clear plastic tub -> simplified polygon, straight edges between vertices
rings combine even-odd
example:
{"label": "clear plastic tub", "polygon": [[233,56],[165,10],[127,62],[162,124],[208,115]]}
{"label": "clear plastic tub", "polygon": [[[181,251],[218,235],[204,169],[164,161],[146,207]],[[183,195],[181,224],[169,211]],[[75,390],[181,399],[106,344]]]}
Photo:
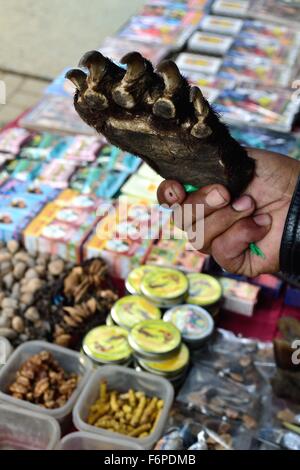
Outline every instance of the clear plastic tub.
{"label": "clear plastic tub", "polygon": [[0,450],[52,450],[56,448],[60,438],[60,428],[58,423],[55,419],[36,412],[5,404],[0,404]]}
{"label": "clear plastic tub", "polygon": [[172,386],[166,379],[143,372],[139,372],[120,366],[104,366],[95,371],[84,388],[77,402],[73,411],[73,422],[77,429],[84,431],[95,433],[101,436],[106,436],[113,441],[116,437],[123,438],[123,435],[92,426],[86,422],[90,406],[94,404],[99,395],[99,384],[102,379],[106,379],[108,384],[108,388],[116,390],[125,393],[131,388],[137,391],[144,391],[147,396],[156,396],[164,401],[164,406],[159,420],[154,430],[149,436],[143,438],[125,437],[130,442],[137,443],[146,449],[150,449],[162,435],[174,397],[174,390]]}
{"label": "clear plastic tub", "polygon": [[[80,354],[65,348],[49,343],[42,341],[29,341],[18,347],[9,358],[7,364],[3,366],[0,372],[0,401],[9,403],[13,405],[22,407],[55,418],[65,427],[71,414],[72,410],[81,390],[89,377],[93,368],[89,359],[80,355]],[[7,393],[8,388],[15,379],[16,373],[24,362],[33,355],[44,350],[51,352],[62,368],[68,373],[77,373],[81,378],[77,387],[65,405],[62,407],[54,409],[47,409],[20,399],[14,398]]]}
{"label": "clear plastic tub", "polygon": [[111,437],[99,436],[95,434],[86,432],[74,432],[64,437],[57,446],[57,450],[144,450],[142,446],[138,445],[137,443],[133,443],[127,440],[125,436],[123,437],[115,437],[113,440]]}
{"label": "clear plastic tub", "polygon": [[12,352],[13,349],[11,344],[10,343],[7,339],[7,338],[0,336],[0,369],[6,364],[9,357]]}

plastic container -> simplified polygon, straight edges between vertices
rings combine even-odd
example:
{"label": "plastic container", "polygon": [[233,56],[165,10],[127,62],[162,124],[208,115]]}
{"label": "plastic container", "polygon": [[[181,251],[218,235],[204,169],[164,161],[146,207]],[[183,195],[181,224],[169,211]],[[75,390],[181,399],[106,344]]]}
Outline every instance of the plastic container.
{"label": "plastic container", "polygon": [[60,437],[60,428],[58,423],[55,419],[36,412],[5,404],[0,404],[0,450],[53,450],[59,441]]}
{"label": "plastic container", "polygon": [[[0,371],[0,401],[9,403],[16,406],[20,406],[26,409],[34,411],[57,419],[61,425],[65,426],[67,423],[79,394],[90,375],[93,368],[91,361],[78,353],[56,345],[42,341],[29,341],[18,347],[10,357],[7,363]],[[44,350],[51,352],[62,368],[68,373],[75,373],[80,375],[81,377],[77,387],[65,405],[62,407],[54,409],[47,409],[20,399],[14,398],[7,393],[8,388],[14,380],[17,372],[22,364],[33,355]]]}
{"label": "plastic container", "polygon": [[99,436],[95,434],[86,432],[75,432],[65,436],[59,443],[57,447],[57,450],[123,450],[144,450],[142,446],[127,440],[125,437],[115,437],[113,440],[111,437]]}
{"label": "plastic container", "polygon": [[156,396],[160,399],[164,400],[164,406],[157,424],[153,432],[148,436],[144,438],[125,437],[129,442],[140,445],[146,449],[150,449],[161,436],[165,427],[174,396],[174,391],[172,386],[166,379],[152,375],[147,373],[139,372],[119,366],[103,366],[96,371],[89,379],[75,406],[73,413],[73,421],[76,428],[80,430],[94,433],[98,435],[107,437],[112,441],[116,438],[124,438],[121,434],[105,430],[91,425],[86,422],[90,407],[94,404],[99,395],[99,385],[102,379],[106,379],[108,383],[108,388],[117,390],[125,393],[131,388],[137,391],[144,391],[147,396]]}
{"label": "plastic container", "polygon": [[7,338],[1,336],[0,339],[0,369],[6,364],[8,359],[11,354],[13,349],[11,344],[10,343],[7,339]]}

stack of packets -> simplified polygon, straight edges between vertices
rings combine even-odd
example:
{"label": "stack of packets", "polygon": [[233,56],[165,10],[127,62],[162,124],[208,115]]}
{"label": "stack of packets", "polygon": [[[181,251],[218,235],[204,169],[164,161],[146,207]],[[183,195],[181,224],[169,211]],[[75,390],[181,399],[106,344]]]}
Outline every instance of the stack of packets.
{"label": "stack of packets", "polygon": [[56,196],[57,192],[48,186],[42,185],[36,186],[27,182],[23,182],[13,179],[8,179],[0,188],[1,205],[0,214],[0,240],[6,242],[12,239],[20,239],[22,231],[48,201],[52,199]]}
{"label": "stack of packets", "polygon": [[31,130],[38,131],[49,131],[56,132],[60,134],[76,134],[95,135],[95,131],[81,120],[74,108],[73,99],[69,96],[64,96],[53,94],[48,94],[31,110],[22,117],[19,122],[20,125]]}
{"label": "stack of packets", "polygon": [[[200,86],[206,98],[213,103],[216,109],[227,123],[252,125],[285,132],[290,131],[300,103],[299,96],[290,86],[297,74],[299,66],[300,35],[296,30],[277,24],[216,15],[205,15],[199,25],[200,31],[195,32],[188,41],[187,52],[180,53],[176,58],[176,62],[181,71],[191,83]],[[241,5],[243,1],[236,4]]]}
{"label": "stack of packets", "polygon": [[189,243],[186,239],[161,239],[153,246],[147,258],[146,263],[152,265],[168,267],[173,267],[181,270],[185,272],[199,272],[203,271],[208,256],[197,251],[190,250]]}
{"label": "stack of packets", "polygon": [[260,287],[255,285],[250,284],[246,282],[240,281],[226,277],[220,277],[219,280],[222,286],[223,294],[223,308],[232,312],[238,313],[249,317],[253,315],[254,309],[258,299],[258,295],[260,291]]}
{"label": "stack of packets", "polygon": [[93,229],[105,214],[110,211],[113,205],[111,201],[103,200],[91,195],[87,196],[71,189],[66,189],[57,196],[53,202],[48,203],[38,215],[27,227],[23,233],[24,244],[27,250],[32,253],[42,252],[57,255],[66,260],[79,263],[82,259],[82,248],[84,243]]}
{"label": "stack of packets", "polygon": [[146,164],[142,164],[139,170],[135,174],[131,176],[121,189],[121,193],[127,196],[146,199],[150,202],[157,203],[157,189],[159,184],[164,180]]}
{"label": "stack of packets", "polygon": [[295,28],[299,27],[300,15],[299,3],[297,0],[291,1],[265,0],[252,0],[253,3],[251,11],[254,17],[263,20],[271,20],[277,22],[286,24]]}
{"label": "stack of packets", "polygon": [[145,261],[155,240],[159,238],[161,229],[169,218],[171,213],[160,210],[159,204],[152,204],[146,199],[131,198],[123,196],[118,200],[115,210],[109,213],[98,223],[96,228],[88,240],[84,245],[84,258],[87,259],[100,256],[107,262],[111,274],[116,277],[121,279],[125,279],[130,271],[141,264]]}
{"label": "stack of packets", "polygon": [[251,147],[275,152],[287,155],[298,160],[300,157],[300,138],[295,134],[288,134],[265,129],[261,129],[253,127],[240,127],[230,126],[230,132],[233,137],[246,147]]}
{"label": "stack of packets", "polygon": [[[175,49],[182,47],[184,43],[197,26],[203,14],[200,10],[191,9],[187,6],[179,3],[170,2],[163,4],[154,4],[152,2],[144,6],[140,14],[132,17],[118,33],[118,37],[157,45],[168,46]],[[202,8],[205,8],[206,0],[202,2]]]}
{"label": "stack of packets", "polygon": [[10,175],[7,169],[8,164],[14,160],[20,151],[23,144],[29,139],[30,139],[31,135],[28,131],[24,129],[13,128],[2,131],[0,135],[0,185],[7,181]]}

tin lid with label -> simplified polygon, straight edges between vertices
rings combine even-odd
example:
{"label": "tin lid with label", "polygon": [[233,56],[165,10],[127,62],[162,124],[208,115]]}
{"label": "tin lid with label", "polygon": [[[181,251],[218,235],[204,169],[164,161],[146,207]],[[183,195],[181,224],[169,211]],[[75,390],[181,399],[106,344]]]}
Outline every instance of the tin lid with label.
{"label": "tin lid with label", "polygon": [[214,322],[210,314],[202,308],[198,306],[190,304],[185,304],[173,308],[167,311],[163,317],[164,321],[173,323],[179,330],[184,340],[188,342],[201,342],[210,337],[214,328]]}
{"label": "tin lid with label", "polygon": [[194,304],[202,306],[210,305],[215,303],[219,301],[222,295],[222,289],[221,285],[219,281],[213,277],[209,275],[200,273],[191,273],[187,275],[189,284],[189,288],[187,302],[189,304]]}
{"label": "tin lid with label", "polygon": [[132,353],[131,349],[128,342],[128,333],[126,329],[116,326],[100,326],[93,329],[86,335],[83,341],[83,352],[94,361],[105,364],[112,363],[120,363],[128,361]]}
{"label": "tin lid with label", "polygon": [[132,270],[129,274],[125,283],[127,291],[131,294],[141,294],[141,282],[145,274],[146,274],[154,269],[157,269],[153,266],[149,265],[142,265]]}
{"label": "tin lid with label", "polygon": [[161,361],[157,362],[153,361],[148,361],[140,359],[138,361],[142,367],[146,370],[166,377],[179,375],[181,372],[185,371],[188,365],[190,356],[189,350],[186,345],[182,343],[178,353],[171,358]]}
{"label": "tin lid with label", "polygon": [[130,295],[122,298],[117,301],[112,308],[111,313],[112,318],[115,323],[122,327],[129,329],[133,328],[134,326],[142,321],[149,320],[155,320],[161,318],[161,312],[158,307],[157,307],[144,297],[136,295]]}
{"label": "tin lid with label", "polygon": [[169,268],[156,268],[144,275],[141,285],[141,289],[143,294],[151,299],[159,301],[161,299],[175,299],[185,295],[188,289],[188,281],[186,276],[180,271],[175,269]]}
{"label": "tin lid with label", "polygon": [[147,359],[162,360],[176,353],[180,346],[181,342],[181,335],[178,329],[171,323],[165,322],[162,320],[147,320],[149,321],[144,321],[136,325],[129,334],[128,338],[130,346],[133,348],[137,355]]}

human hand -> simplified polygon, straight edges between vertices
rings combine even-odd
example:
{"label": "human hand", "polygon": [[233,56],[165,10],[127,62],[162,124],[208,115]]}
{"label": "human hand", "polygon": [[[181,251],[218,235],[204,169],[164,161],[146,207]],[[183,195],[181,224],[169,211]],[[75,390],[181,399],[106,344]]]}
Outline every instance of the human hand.
{"label": "human hand", "polygon": [[[175,181],[165,181],[158,187],[158,199],[161,204],[173,205],[178,204],[182,206],[189,204],[194,208],[198,204],[203,204],[204,214],[204,243],[201,248],[196,246],[202,252],[212,255],[217,262],[225,269],[231,272],[252,277],[262,273],[271,273],[279,271],[279,259],[280,245],[286,218],[291,200],[300,170],[300,162],[276,153],[254,149],[248,149],[248,153],[256,162],[256,169],[255,176],[241,197],[230,204],[230,195],[227,189],[220,185],[212,185],[204,187],[193,193],[187,195],[181,184]],[[195,209],[189,221],[184,220],[189,238],[198,221]],[[263,258],[251,253],[248,246],[254,241],[266,256]]]}

